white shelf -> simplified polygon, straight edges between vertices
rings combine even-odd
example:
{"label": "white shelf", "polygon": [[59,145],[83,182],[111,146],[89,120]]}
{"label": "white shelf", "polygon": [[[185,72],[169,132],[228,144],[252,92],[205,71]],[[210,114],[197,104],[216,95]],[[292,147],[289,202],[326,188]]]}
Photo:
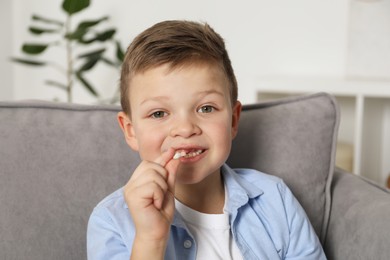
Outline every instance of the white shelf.
{"label": "white shelf", "polygon": [[359,80],[335,78],[260,78],[255,81],[257,85],[257,89],[267,91],[278,93],[308,93],[321,92],[325,91],[337,96],[357,96],[385,98],[390,98],[390,80],[387,81],[383,80]]}
{"label": "white shelf", "polygon": [[[258,97],[263,98],[276,96],[293,95],[322,92],[326,92],[335,96],[340,105],[341,115],[340,132],[339,139],[348,139],[353,147],[353,172],[358,175],[363,175],[381,184],[384,183],[390,170],[388,149],[383,149],[383,146],[390,146],[390,144],[384,143],[390,141],[390,133],[384,132],[389,129],[390,121],[390,81],[382,80],[367,80],[332,78],[322,78],[310,77],[296,78],[256,78],[255,81]],[[372,116],[379,117],[379,119],[373,120]],[[376,126],[371,125],[374,121]]]}

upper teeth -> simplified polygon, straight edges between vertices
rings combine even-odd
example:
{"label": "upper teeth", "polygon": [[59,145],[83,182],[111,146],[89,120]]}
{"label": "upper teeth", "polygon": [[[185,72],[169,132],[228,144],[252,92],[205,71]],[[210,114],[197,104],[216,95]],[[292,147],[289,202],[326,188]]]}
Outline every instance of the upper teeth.
{"label": "upper teeth", "polygon": [[202,150],[200,149],[195,151],[189,152],[187,154],[187,152],[183,150],[177,151],[176,152],[173,158],[174,159],[178,159],[182,157],[188,158],[196,156],[202,153]]}

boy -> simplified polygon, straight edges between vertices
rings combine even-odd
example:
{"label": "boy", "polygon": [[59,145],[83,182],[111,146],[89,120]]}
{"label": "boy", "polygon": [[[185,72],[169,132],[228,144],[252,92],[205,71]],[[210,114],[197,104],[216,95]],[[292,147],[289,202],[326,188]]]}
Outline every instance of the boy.
{"label": "boy", "polygon": [[303,210],[281,179],[252,170],[233,170],[224,164],[230,152],[232,140],[237,134],[241,105],[237,98],[237,82],[222,38],[206,24],[184,21],[166,21],[153,26],[137,36],[127,50],[121,73],[121,103],[123,111],[118,114],[118,120],[128,145],[140,154],[142,160],[126,185],[103,200],[94,210],[89,221],[87,242],[89,259],[293,259],[325,259],[320,243]]}

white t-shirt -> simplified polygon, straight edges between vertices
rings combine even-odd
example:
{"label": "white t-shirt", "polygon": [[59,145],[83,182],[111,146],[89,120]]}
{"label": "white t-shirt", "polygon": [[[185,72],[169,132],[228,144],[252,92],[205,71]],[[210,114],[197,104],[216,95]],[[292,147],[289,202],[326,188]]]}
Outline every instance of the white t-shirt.
{"label": "white t-shirt", "polygon": [[232,236],[229,223],[229,218],[227,213],[221,214],[207,214],[196,211],[188,207],[177,200],[176,201],[176,208],[183,218],[187,225],[197,244],[197,260],[224,259],[241,260],[243,259],[239,250]]}

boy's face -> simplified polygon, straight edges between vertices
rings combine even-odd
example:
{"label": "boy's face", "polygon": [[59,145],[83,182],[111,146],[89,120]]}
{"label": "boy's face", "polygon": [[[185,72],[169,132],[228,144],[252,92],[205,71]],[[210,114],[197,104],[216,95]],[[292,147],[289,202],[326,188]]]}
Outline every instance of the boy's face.
{"label": "boy's face", "polygon": [[128,118],[122,114],[123,118],[121,125],[125,133],[126,139],[130,147],[138,152],[143,160],[153,161],[163,152],[172,147],[177,151],[184,151],[190,155],[180,158],[180,163],[177,175],[177,183],[188,184],[199,183],[211,174],[219,172],[220,167],[226,160],[230,152],[231,143],[237,132],[238,121],[242,104],[238,103],[231,105],[228,83],[222,71],[216,66],[201,64],[194,64],[171,70],[168,65],[163,65],[135,75],[130,82],[131,86],[129,91],[131,111],[131,117]]}

